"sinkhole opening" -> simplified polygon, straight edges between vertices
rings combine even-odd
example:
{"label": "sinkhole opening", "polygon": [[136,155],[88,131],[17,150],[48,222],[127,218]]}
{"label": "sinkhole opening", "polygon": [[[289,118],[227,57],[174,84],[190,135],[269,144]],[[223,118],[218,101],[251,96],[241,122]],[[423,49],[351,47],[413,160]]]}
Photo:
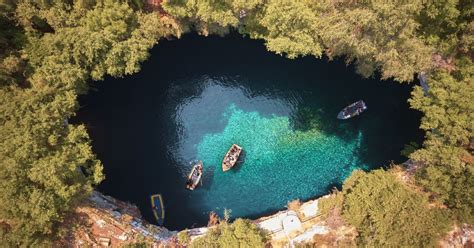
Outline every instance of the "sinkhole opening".
{"label": "sinkhole opening", "polygon": [[[93,141],[92,146],[99,159],[103,162],[106,179],[97,187],[101,192],[137,205],[145,218],[152,223],[156,223],[151,210],[150,195],[161,193],[164,199],[165,213],[164,226],[174,230],[206,225],[209,212],[213,211],[222,216],[224,209],[231,209],[231,217],[255,218],[283,209],[288,202],[294,199],[307,200],[327,194],[332,188],[337,187],[356,169],[370,170],[405,160],[399,153],[410,141],[420,142],[424,134],[419,130],[420,114],[410,109],[407,102],[412,86],[375,78],[365,79],[355,73],[353,68],[338,60],[330,61],[308,57],[291,60],[267,51],[262,41],[246,39],[234,33],[225,37],[205,37],[189,34],[178,40],[162,42],[151,50],[151,56],[143,65],[139,73],[119,79],[110,78],[90,84],[96,89],[80,99],[81,108],[73,122],[85,124]],[[190,160],[203,160],[203,184],[193,191],[185,190],[186,178],[191,169]],[[243,152],[236,167],[225,173],[220,169],[223,157],[233,143],[242,146]],[[335,118],[341,109],[358,100],[364,100],[368,107],[362,114],[346,121]]]}

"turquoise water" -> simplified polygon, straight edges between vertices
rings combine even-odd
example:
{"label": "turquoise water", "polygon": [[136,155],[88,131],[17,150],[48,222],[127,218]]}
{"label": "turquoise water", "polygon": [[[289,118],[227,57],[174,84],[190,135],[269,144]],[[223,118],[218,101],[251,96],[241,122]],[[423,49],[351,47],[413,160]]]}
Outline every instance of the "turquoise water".
{"label": "turquoise water", "polygon": [[[222,116],[222,121],[227,123],[223,131],[219,133],[206,134],[197,146],[197,158],[204,162],[205,172],[213,173],[210,185],[197,194],[204,199],[201,201],[206,208],[230,208],[235,216],[241,216],[250,213],[255,209],[268,210],[280,206],[285,206],[288,200],[299,198],[306,199],[318,194],[325,194],[329,185],[333,185],[342,181],[355,169],[367,167],[354,155],[361,147],[362,133],[360,132],[352,139],[347,141],[337,137],[325,134],[316,128],[305,131],[293,130],[289,117],[274,115],[265,118],[258,111],[247,112],[231,104]],[[234,142],[243,147],[245,154],[234,170],[225,173],[221,171],[222,156]],[[258,196],[258,201],[248,201]]]}
{"label": "turquoise water", "polygon": [[[410,94],[411,86],[371,79],[363,79],[341,61],[328,61],[311,58],[292,60],[267,52],[261,42],[232,35],[225,38],[211,37],[199,37],[191,35],[175,41],[163,42],[152,50],[152,57],[143,65],[141,73],[121,79],[107,79],[94,85],[97,89],[81,100],[81,108],[75,121],[86,125],[92,138],[94,151],[103,162],[106,180],[99,185],[99,190],[122,200],[137,204],[146,219],[154,223],[149,196],[160,192],[163,196],[166,214],[164,226],[174,230],[206,225],[209,212],[214,211],[221,215],[224,209],[230,209],[233,218],[242,217],[254,218],[284,209],[288,201],[295,199],[307,200],[326,194],[334,187],[340,187],[345,178],[355,169],[369,170],[389,165],[391,161],[401,162],[400,150],[411,141],[419,141],[422,137],[418,129],[420,114],[410,110],[406,101]],[[185,190],[186,175],[191,171],[190,161],[201,159],[205,165],[202,186],[193,191]],[[244,151],[237,166],[224,174],[221,168],[222,158],[233,143],[240,144]],[[343,121],[336,119],[337,113],[346,106],[361,99],[367,103],[369,109],[357,117]]]}

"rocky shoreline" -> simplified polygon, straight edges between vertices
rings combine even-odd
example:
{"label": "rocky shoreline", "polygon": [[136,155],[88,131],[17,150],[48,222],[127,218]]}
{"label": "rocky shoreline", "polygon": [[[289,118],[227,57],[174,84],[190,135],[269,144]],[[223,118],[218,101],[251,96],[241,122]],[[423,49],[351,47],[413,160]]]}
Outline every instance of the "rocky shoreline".
{"label": "rocky shoreline", "polygon": [[164,245],[175,242],[176,231],[170,231],[166,228],[153,225],[143,219],[139,210],[135,205],[121,201],[109,196],[104,195],[98,191],[94,191],[87,201],[76,208],[74,214],[65,221],[65,224],[70,223],[78,227],[71,230],[70,226],[64,227],[70,231],[64,239],[60,240],[58,245],[64,244],[75,247],[89,247],[94,246],[109,247],[119,247],[127,244],[140,243],[159,245]]}
{"label": "rocky shoreline", "polygon": [[[142,242],[156,246],[177,245],[176,235],[179,231],[171,231],[163,227],[159,227],[143,220],[139,210],[135,205],[121,201],[109,196],[104,195],[98,191],[94,191],[87,201],[75,209],[74,217],[64,223],[72,222],[79,227],[70,232],[61,242],[71,244],[76,247],[89,246],[110,246],[115,247],[133,243]],[[317,205],[319,199],[315,199],[302,203],[295,209],[289,209],[280,211],[272,215],[262,217],[253,221],[258,226],[267,232],[274,245],[278,243],[309,241],[315,233],[323,234],[328,233],[328,229],[320,217]],[[210,227],[202,227],[187,230],[192,239],[199,237],[205,234]]]}
{"label": "rocky shoreline", "polygon": [[[179,247],[177,240],[178,231],[171,231],[164,227],[160,227],[149,223],[143,219],[139,210],[135,205],[121,201],[105,195],[95,190],[86,201],[75,209],[74,214],[66,218],[63,224],[68,231],[66,237],[56,243],[59,247],[63,245],[76,247],[91,246],[114,247],[139,243],[155,247]],[[287,208],[271,215],[262,217],[251,221],[267,233],[270,247],[284,247],[291,246],[301,243],[315,243],[332,247],[343,245],[355,244],[357,233],[354,227],[346,225],[341,216],[334,216],[326,218],[321,215],[318,206],[319,200],[331,196],[326,195],[319,198],[302,202],[296,200],[289,203]],[[451,231],[444,236],[439,242],[439,247],[474,247],[474,226],[463,224],[459,226],[453,226]],[[405,169],[400,177],[405,182],[412,176],[410,172],[420,165],[408,159],[404,164]],[[186,230],[191,240],[204,236],[211,227],[203,227]]]}

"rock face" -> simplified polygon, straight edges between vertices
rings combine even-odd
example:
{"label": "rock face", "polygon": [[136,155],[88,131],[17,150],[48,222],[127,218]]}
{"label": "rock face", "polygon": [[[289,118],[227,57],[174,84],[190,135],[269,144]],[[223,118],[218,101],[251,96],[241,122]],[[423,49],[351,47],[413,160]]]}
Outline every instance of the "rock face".
{"label": "rock face", "polygon": [[[55,246],[60,247],[121,247],[128,244],[142,244],[148,247],[178,247],[176,235],[177,231],[170,231],[165,228],[156,226],[144,221],[137,207],[129,203],[123,202],[95,191],[87,201],[76,209],[74,214],[65,219],[63,225],[69,232],[64,239],[58,241]],[[256,225],[267,232],[270,240],[268,247],[287,247],[289,243],[295,245],[299,244],[318,245],[327,247],[354,246],[357,233],[353,227],[346,226],[343,221],[335,222],[330,218],[326,219],[321,218],[318,208],[318,199],[303,203],[291,210],[284,210],[270,216],[260,218],[254,221]],[[474,247],[474,227],[465,224],[460,227],[456,227],[439,241],[439,247]],[[187,230],[192,240],[205,234],[209,228],[204,227]]]}
{"label": "rock face", "polygon": [[69,223],[78,228],[71,228],[67,226],[70,231],[66,238],[58,242],[58,245],[64,245],[76,247],[107,246],[117,247],[129,244],[140,243],[156,247],[170,245],[174,244],[176,232],[170,232],[165,228],[152,225],[143,220],[141,215],[137,207],[131,204],[120,201],[95,191],[87,201],[76,209],[75,213],[64,221],[66,226]]}
{"label": "rock face", "polygon": [[457,226],[453,228],[453,230],[448,233],[444,238],[439,241],[439,246],[441,247],[452,248],[457,248],[466,247],[470,248],[474,247],[474,227],[470,225],[466,224],[463,224],[459,227]]}
{"label": "rock face", "polygon": [[[123,202],[95,191],[85,203],[78,207],[73,215],[66,219],[64,225],[71,231],[64,239],[57,242],[56,246],[61,247],[121,247],[128,244],[142,244],[148,247],[180,247],[177,243],[177,232],[150,224],[143,220],[138,208],[132,204]],[[284,210],[272,215],[253,220],[256,225],[267,232],[270,240],[268,247],[287,247],[288,243],[295,245],[301,243],[314,244],[315,239],[321,239],[329,248],[333,244],[338,244],[338,236],[348,237],[344,235],[335,234],[327,224],[325,220],[321,219],[318,208],[318,200],[313,200],[300,204],[292,210]],[[206,234],[209,229],[207,226],[188,230],[191,240]],[[354,233],[351,228],[350,233]],[[330,238],[331,242],[326,241]]]}

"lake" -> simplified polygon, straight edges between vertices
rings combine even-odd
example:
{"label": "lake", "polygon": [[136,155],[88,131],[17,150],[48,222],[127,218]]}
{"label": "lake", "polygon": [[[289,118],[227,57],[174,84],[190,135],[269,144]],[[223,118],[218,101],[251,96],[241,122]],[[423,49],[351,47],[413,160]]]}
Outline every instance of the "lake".
{"label": "lake", "polygon": [[[307,57],[291,60],[267,51],[262,41],[252,40],[233,34],[226,37],[205,37],[189,34],[178,40],[164,41],[151,50],[151,57],[143,64],[141,72],[120,79],[108,78],[101,82],[94,82],[90,93],[80,99],[81,108],[73,122],[85,124],[91,136],[94,151],[103,163],[106,179],[97,187],[101,192],[137,205],[146,219],[154,224],[149,195],[159,193],[163,195],[166,210],[165,227],[174,230],[206,225],[209,211],[214,211],[222,216],[224,209],[230,209],[232,218],[242,217],[255,218],[284,209],[287,202],[296,199],[307,200],[326,194],[338,186],[356,169],[368,170],[388,166],[391,161],[404,162],[399,151],[410,141],[422,141],[423,133],[418,129],[421,114],[410,109],[407,102],[412,86],[391,81],[380,81],[377,77],[365,79],[355,73],[354,68],[339,60],[332,61]],[[201,186],[194,191],[185,190],[185,179],[191,168],[190,162],[197,159],[204,162],[204,177]],[[234,142],[244,149],[241,160],[232,170],[225,173],[221,170],[222,157]],[[360,99],[366,102],[368,109],[360,115],[348,120],[339,120],[335,118],[342,108]]]}

